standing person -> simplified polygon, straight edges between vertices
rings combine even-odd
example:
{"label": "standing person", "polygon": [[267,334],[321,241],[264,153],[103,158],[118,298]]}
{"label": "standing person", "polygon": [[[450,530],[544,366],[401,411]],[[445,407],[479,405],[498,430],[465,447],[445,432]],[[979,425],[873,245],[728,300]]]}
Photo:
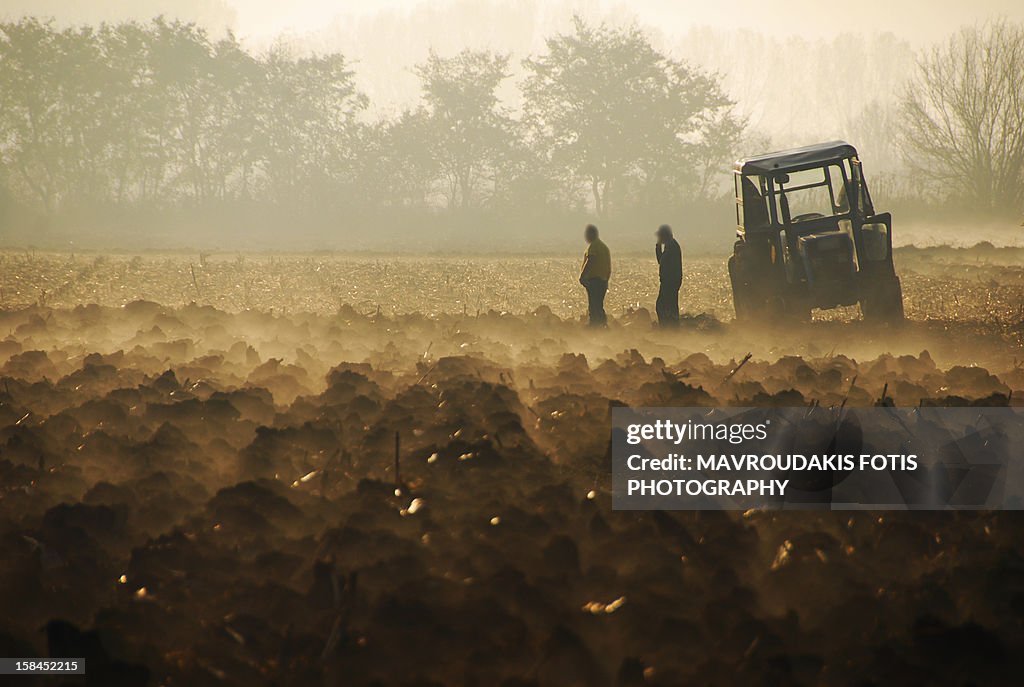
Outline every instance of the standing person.
{"label": "standing person", "polygon": [[657,229],[656,255],[659,267],[660,288],[656,303],[656,310],[660,327],[669,328],[679,326],[679,304],[678,300],[682,279],[682,257],[680,244],[673,238],[672,230],[669,225],[663,225]]}
{"label": "standing person", "polygon": [[606,326],[607,318],[604,308],[604,300],[608,287],[611,271],[611,264],[610,251],[604,242],[599,239],[597,227],[591,224],[586,226],[584,236],[588,246],[585,252],[579,280],[586,290],[588,297],[589,326],[601,327]]}

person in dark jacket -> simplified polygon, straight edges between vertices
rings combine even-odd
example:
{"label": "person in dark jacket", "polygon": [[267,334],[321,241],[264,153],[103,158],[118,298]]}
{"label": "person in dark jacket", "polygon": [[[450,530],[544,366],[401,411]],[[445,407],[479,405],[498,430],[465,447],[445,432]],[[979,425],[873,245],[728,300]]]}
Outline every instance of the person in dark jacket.
{"label": "person in dark jacket", "polygon": [[656,255],[659,267],[660,288],[656,304],[656,310],[660,327],[672,328],[679,325],[679,305],[678,298],[682,280],[682,256],[680,244],[673,238],[672,230],[669,225],[662,225],[657,231]]}

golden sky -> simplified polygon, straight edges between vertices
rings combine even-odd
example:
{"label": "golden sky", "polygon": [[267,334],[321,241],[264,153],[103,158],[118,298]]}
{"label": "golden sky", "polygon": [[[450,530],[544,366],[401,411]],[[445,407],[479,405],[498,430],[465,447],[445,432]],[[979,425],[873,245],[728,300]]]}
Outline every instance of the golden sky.
{"label": "golden sky", "polygon": [[[947,34],[960,26],[1000,16],[1024,21],[1024,0],[857,0],[850,2],[823,0],[630,0],[626,2],[614,0],[553,0],[513,0],[517,3],[563,6],[577,4],[584,13],[603,10],[634,13],[645,23],[657,25],[668,33],[685,31],[695,25],[757,29],[776,35],[833,35],[844,32],[862,32],[889,31],[915,41],[929,41]],[[275,33],[285,30],[314,30],[339,15],[354,14],[366,15],[382,10],[402,10],[427,2],[443,6],[447,0],[288,0],[223,0],[234,8],[240,33],[252,35]]]}
{"label": "golden sky", "polygon": [[10,18],[24,14],[49,15],[63,22],[92,22],[130,18],[147,19],[159,14],[195,21],[220,29],[227,23],[238,35],[259,40],[285,32],[296,34],[313,33],[338,20],[365,18],[381,11],[399,13],[431,6],[439,11],[456,1],[468,6],[500,3],[515,6],[518,12],[533,7],[541,15],[576,11],[585,16],[636,16],[642,24],[655,26],[668,35],[683,33],[695,26],[754,29],[776,36],[830,37],[843,32],[864,33],[891,32],[915,43],[933,42],[960,27],[1000,16],[1024,22],[1024,0],[780,0],[191,0],[0,0],[0,17]]}

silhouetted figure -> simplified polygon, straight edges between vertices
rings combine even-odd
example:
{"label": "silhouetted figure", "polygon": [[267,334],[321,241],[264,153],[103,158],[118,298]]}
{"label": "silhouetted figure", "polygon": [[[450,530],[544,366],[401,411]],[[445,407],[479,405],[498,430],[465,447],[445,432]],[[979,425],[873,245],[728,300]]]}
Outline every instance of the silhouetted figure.
{"label": "silhouetted figure", "polygon": [[679,306],[678,297],[682,279],[682,257],[680,244],[673,238],[671,227],[663,224],[657,231],[656,255],[659,267],[660,288],[656,303],[656,310],[660,327],[676,327],[679,323]]}
{"label": "silhouetted figure", "polygon": [[589,321],[590,326],[606,327],[607,318],[604,308],[604,299],[607,292],[611,271],[611,263],[610,252],[606,244],[598,238],[598,231],[595,225],[586,225],[584,236],[588,246],[585,252],[579,282],[587,289]]}

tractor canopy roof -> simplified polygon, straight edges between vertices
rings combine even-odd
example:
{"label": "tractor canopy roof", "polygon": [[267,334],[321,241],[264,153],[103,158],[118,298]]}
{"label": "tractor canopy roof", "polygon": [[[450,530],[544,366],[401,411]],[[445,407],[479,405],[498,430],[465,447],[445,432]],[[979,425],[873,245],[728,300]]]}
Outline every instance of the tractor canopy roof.
{"label": "tractor canopy roof", "polygon": [[745,158],[736,162],[734,170],[743,174],[769,175],[773,173],[818,166],[830,162],[856,156],[857,152],[853,146],[843,141],[833,141]]}

